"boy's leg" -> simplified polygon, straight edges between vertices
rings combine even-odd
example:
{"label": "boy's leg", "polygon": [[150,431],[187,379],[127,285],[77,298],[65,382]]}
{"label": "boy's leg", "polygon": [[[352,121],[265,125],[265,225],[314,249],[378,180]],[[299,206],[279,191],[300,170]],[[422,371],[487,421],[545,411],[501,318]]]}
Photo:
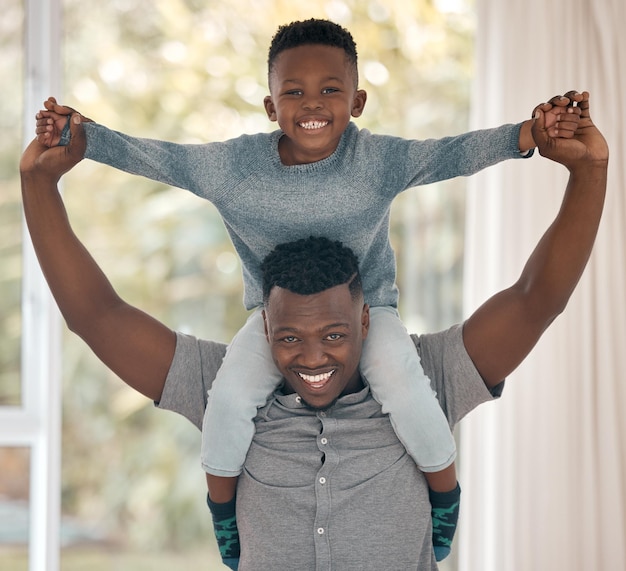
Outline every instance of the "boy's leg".
{"label": "boy's leg", "polygon": [[254,431],[253,419],[259,406],[263,406],[280,381],[280,375],[274,365],[265,336],[261,310],[256,310],[230,344],[223,362],[210,390],[203,423],[201,461],[206,474],[208,490],[207,504],[212,514],[214,530],[223,563],[232,569],[237,569],[240,549],[235,510],[235,495],[237,476],[241,471]]}
{"label": "boy's leg", "polygon": [[257,309],[249,318],[244,326],[237,334],[228,348],[224,360],[208,393],[208,400],[203,421],[201,461],[204,471],[217,476],[228,477],[237,477],[240,472],[254,434],[254,419],[258,408],[264,405],[269,397],[280,382],[281,377],[273,361],[265,335],[261,310]]}
{"label": "boy's leg", "polygon": [[433,535],[432,539],[436,560],[441,561],[450,554],[452,542],[454,537],[458,521],[461,491],[456,478],[455,464],[451,464],[448,468],[437,472],[424,472],[429,485],[429,498],[431,505],[431,514]]}
{"label": "boy's leg", "polygon": [[373,396],[381,404],[383,412],[389,414],[392,425],[399,439],[422,471],[433,472],[445,469],[454,461],[456,454],[455,442],[446,418],[428,379],[423,370],[416,348],[394,309],[389,307],[370,307],[370,326],[360,363],[361,371],[369,385]]}
{"label": "boy's leg", "polygon": [[231,477],[227,478],[206,474],[208,488],[207,503],[212,515],[214,531],[222,562],[232,570],[237,571],[240,554],[240,542],[236,519],[236,503],[235,496],[237,477]]}
{"label": "boy's leg", "polygon": [[448,554],[457,523],[460,494],[453,462],[456,455],[456,448],[450,427],[430,383],[422,368],[418,353],[395,309],[390,307],[370,307],[370,326],[361,361],[361,371],[368,382],[374,398],[381,404],[383,412],[388,413],[397,436],[426,477],[429,484],[433,523],[433,543],[438,561]]}

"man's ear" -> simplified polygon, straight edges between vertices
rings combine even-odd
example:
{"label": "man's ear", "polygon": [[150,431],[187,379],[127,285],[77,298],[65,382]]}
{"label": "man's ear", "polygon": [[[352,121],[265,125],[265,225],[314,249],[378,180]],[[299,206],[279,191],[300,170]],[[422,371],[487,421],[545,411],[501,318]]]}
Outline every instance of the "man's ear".
{"label": "man's ear", "polygon": [[367,95],[366,91],[361,89],[356,91],[355,96],[353,102],[351,113],[352,117],[360,117],[363,112],[367,99]]}
{"label": "man's ear", "polygon": [[269,336],[268,325],[267,320],[266,311],[264,308],[262,311],[263,322],[264,324],[264,331],[266,338],[269,344]]}
{"label": "man's ear", "polygon": [[362,332],[362,336],[364,340],[367,337],[369,329],[370,322],[370,318],[369,305],[365,303],[363,306],[361,318]]}
{"label": "man's ear", "polygon": [[277,117],[274,103],[270,94],[264,98],[264,107],[269,120],[274,122],[277,121]]}

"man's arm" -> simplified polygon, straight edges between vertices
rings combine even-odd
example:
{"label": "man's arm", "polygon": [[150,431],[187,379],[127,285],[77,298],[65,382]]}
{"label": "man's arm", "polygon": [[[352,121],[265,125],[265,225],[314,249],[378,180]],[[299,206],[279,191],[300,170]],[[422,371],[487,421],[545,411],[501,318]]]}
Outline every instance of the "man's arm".
{"label": "man's arm", "polygon": [[24,210],[28,229],[43,272],[54,297],[69,328],[81,337],[107,366],[131,386],[153,400],[159,400],[174,353],[176,342],[175,334],[162,324],[121,299],[95,261],[73,232],[57,187],[58,178],[81,160],[84,153],[85,139],[79,115],[75,114],[78,123],[71,122],[72,137],[70,145],[50,149],[34,140],[24,152],[20,165]]}
{"label": "man's arm", "polygon": [[559,213],[534,250],[516,283],[492,297],[469,317],[464,325],[463,336],[468,353],[489,388],[495,386],[519,365],[537,342],[544,331],[564,309],[588,261],[602,214],[607,181],[608,149],[605,139],[590,119],[589,94],[585,92],[579,104],[581,112],[579,127],[573,139],[552,139],[545,130],[544,113],[539,109],[533,127],[533,137],[541,154],[566,166],[571,173]]}

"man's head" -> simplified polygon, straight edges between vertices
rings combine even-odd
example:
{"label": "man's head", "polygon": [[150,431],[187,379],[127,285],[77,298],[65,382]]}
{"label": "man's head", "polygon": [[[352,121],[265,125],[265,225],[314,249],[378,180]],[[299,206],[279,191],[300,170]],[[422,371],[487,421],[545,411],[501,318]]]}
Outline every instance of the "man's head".
{"label": "man's head", "polygon": [[264,309],[263,314],[266,334],[274,361],[285,379],[285,390],[297,392],[308,405],[314,408],[328,408],[340,396],[357,390],[363,386],[358,369],[363,344],[369,325],[369,308],[364,302],[356,255],[340,243],[321,238],[311,238],[279,246],[267,256],[261,267],[263,275]]}
{"label": "man's head", "polygon": [[362,114],[367,96],[366,91],[358,89],[357,55],[355,43],[348,31],[330,21],[313,19],[280,27],[270,46],[268,61],[268,78],[270,93],[263,101],[269,120],[277,122],[284,134],[279,143],[280,159],[287,165],[312,163],[327,158],[335,151],[341,137],[352,117],[358,117]]}

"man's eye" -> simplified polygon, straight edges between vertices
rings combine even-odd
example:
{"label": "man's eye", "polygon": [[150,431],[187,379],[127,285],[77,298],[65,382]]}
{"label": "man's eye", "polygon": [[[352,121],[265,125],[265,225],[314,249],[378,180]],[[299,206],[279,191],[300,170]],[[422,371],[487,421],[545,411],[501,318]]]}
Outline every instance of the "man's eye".
{"label": "man's eye", "polygon": [[294,343],[297,339],[296,337],[292,336],[287,336],[282,339],[283,342],[288,343]]}
{"label": "man's eye", "polygon": [[339,340],[344,336],[338,333],[332,333],[327,336],[327,339],[333,341]]}

